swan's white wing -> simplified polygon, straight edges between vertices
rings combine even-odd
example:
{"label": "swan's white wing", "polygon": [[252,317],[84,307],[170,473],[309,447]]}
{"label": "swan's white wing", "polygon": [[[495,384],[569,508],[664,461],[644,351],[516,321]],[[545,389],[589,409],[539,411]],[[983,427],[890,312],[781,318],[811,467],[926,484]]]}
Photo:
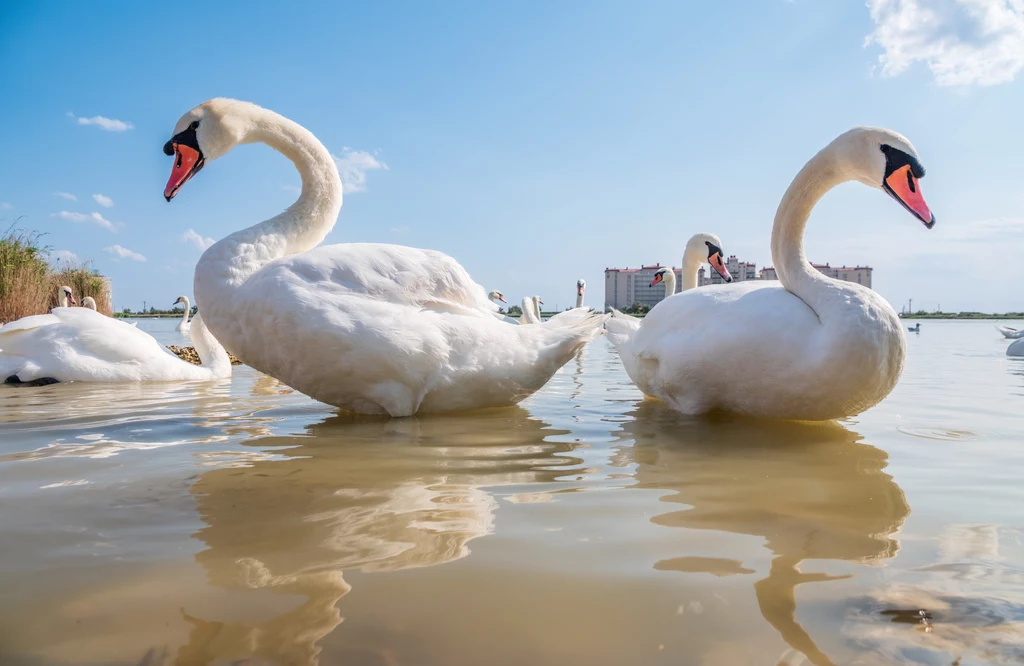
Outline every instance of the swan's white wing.
{"label": "swan's white wing", "polygon": [[255,288],[266,281],[276,279],[278,268],[292,273],[315,290],[321,289],[327,292],[360,294],[371,298],[444,312],[490,316],[498,307],[488,299],[484,287],[474,282],[462,266],[452,258],[440,252],[387,244],[354,243],[317,247],[305,253],[284,257],[269,264],[250,278]]}
{"label": "swan's white wing", "polygon": [[583,320],[595,313],[590,307],[579,307],[555,314],[543,323],[550,326],[570,326]]}
{"label": "swan's white wing", "polygon": [[1001,333],[1005,337],[1009,339],[1016,339],[1024,337],[1024,330],[1019,330],[1009,327],[996,327]]}
{"label": "swan's white wing", "polygon": [[[60,322],[53,314],[43,314],[41,315],[34,315],[21,318],[8,323],[4,326],[0,326],[0,336],[6,333],[12,333],[16,331],[22,331],[36,328]],[[0,349],[3,349],[2,345],[0,345]]]}

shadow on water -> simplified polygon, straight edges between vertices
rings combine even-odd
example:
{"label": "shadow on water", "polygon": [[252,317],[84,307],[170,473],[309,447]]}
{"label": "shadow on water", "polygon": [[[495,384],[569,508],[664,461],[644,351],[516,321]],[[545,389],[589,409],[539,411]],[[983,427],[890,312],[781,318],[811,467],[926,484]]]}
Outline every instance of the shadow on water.
{"label": "shadow on water", "polygon": [[223,589],[258,591],[306,598],[297,607],[263,622],[245,623],[201,619],[198,613],[184,613],[192,628],[187,644],[179,650],[178,664],[208,664],[213,658],[240,659],[252,654],[273,663],[317,664],[320,648],[317,644],[344,620],[336,603],[352,589],[343,576],[346,571],[381,572],[439,565],[457,560],[469,554],[469,541],[493,533],[495,501],[481,486],[550,482],[581,461],[571,456],[573,444],[544,441],[547,436],[566,434],[547,426],[519,407],[468,414],[457,419],[436,417],[389,420],[341,416],[310,427],[306,436],[252,439],[255,455],[232,466],[204,472],[191,488],[204,527],[196,535],[207,547],[196,556],[212,584]]}
{"label": "shadow on water", "polygon": [[[661,501],[688,506],[652,517],[652,523],[668,527],[718,531],[762,537],[773,556],[768,574],[753,585],[760,612],[788,644],[818,666],[834,664],[796,619],[795,589],[798,585],[833,580],[838,577],[800,571],[800,562],[810,559],[871,563],[893,557],[900,547],[894,536],[911,511],[901,489],[885,471],[887,454],[861,441],[859,434],[832,422],[819,424],[752,420],[723,416],[696,418],[679,415],[655,401],[646,400],[637,405],[616,435],[633,446],[622,446],[617,455],[618,464],[634,464],[638,487],[672,491]],[[657,562],[654,568],[721,575],[754,573],[740,562],[713,558],[680,557]]]}

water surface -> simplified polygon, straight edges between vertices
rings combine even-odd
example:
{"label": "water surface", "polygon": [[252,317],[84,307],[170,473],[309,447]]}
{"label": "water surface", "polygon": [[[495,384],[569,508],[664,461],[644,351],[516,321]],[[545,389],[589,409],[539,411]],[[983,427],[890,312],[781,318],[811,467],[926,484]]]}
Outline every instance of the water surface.
{"label": "water surface", "polygon": [[[522,406],[458,416],[390,420],[344,415],[241,366],[230,380],[206,384],[66,385],[0,391],[0,665],[111,664],[535,665],[558,664],[1004,664],[1024,662],[1024,417],[1024,360],[1005,357],[1006,344],[990,322],[928,321],[909,338],[907,371],[893,395],[868,413],[836,424],[807,424],[682,417],[643,397],[627,380],[611,345],[599,338]],[[182,344],[173,320],[143,320],[138,325],[168,344]]]}

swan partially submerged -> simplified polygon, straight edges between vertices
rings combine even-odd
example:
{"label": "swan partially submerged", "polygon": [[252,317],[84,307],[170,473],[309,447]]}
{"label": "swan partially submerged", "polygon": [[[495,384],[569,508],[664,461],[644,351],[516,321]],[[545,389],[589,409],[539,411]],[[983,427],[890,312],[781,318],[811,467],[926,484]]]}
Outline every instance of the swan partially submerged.
{"label": "swan partially submerged", "polygon": [[308,130],[277,114],[247,102],[214,98],[181,116],[163,150],[175,158],[164,195],[169,202],[203,166],[243,143],[263,142],[292,160],[300,174],[303,186],[298,200],[283,213],[223,238],[205,251],[195,270],[194,294],[207,327],[243,362],[319,400],[350,411],[401,416],[515,404],[535,391],[601,330],[599,315],[571,327],[509,326],[497,319],[486,293],[453,258],[436,251],[373,242],[318,246],[335,223],[342,204],[342,184],[332,155]]}
{"label": "swan partially submerged", "polygon": [[48,314],[25,317],[0,327],[0,381],[10,385],[39,385],[70,381],[93,382],[205,380],[231,376],[231,365],[225,350],[208,331],[197,316],[192,339],[205,365],[197,367],[170,354],[151,336],[133,326],[86,307],[67,307],[68,301],[75,302],[69,288],[63,286],[59,295],[61,305]]}
{"label": "swan partially submerged", "polygon": [[662,399],[675,410],[691,414],[720,410],[761,417],[801,420],[828,420],[858,414],[884,399],[896,384],[902,372],[907,347],[902,324],[894,309],[877,293],[862,285],[827,278],[808,263],[803,250],[804,229],[813,206],[826,192],[852,179],[886,192],[930,229],[936,222],[921,193],[920,181],[925,172],[910,141],[886,129],[855,128],[837,137],[804,166],[786,192],[776,214],[771,241],[772,257],[779,281],[747,281],[686,291],[663,300],[646,316],[631,345],[637,361],[633,380],[645,394]]}

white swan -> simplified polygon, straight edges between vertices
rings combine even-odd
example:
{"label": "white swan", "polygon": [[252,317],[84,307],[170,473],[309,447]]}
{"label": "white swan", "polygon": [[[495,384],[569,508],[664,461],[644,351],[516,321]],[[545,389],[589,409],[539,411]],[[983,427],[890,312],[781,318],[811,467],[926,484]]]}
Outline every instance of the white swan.
{"label": "white swan", "polygon": [[588,317],[593,313],[592,309],[585,306],[584,303],[586,284],[585,280],[581,278],[576,283],[577,292],[576,303],[574,308],[555,314],[544,323],[550,326],[570,326]]}
{"label": "white swan", "polygon": [[176,158],[164,194],[169,201],[200,168],[242,143],[264,142],[291,159],[302,177],[302,191],[297,201],[282,214],[222,239],[204,252],[195,270],[194,294],[207,327],[243,362],[282,381],[316,399],[352,411],[396,416],[514,404],[538,389],[588,341],[599,332],[600,320],[582,322],[575,329],[509,326],[492,316],[496,306],[455,260],[439,252],[384,244],[346,244],[317,247],[334,225],[342,203],[342,185],[332,155],[309,131],[273,112],[245,102],[215,98],[182,116],[163,150]]}
{"label": "white swan", "polygon": [[803,248],[803,232],[812,207],[825,193],[840,183],[855,180],[886,191],[931,229],[935,221],[921,193],[919,180],[924,174],[913,147],[904,137],[885,129],[856,128],[839,136],[806,164],[786,192],[775,217],[771,247],[779,281],[750,281],[686,291],[662,301],[649,313],[634,338],[633,350],[637,358],[635,382],[646,394],[664,400],[670,407],[685,413],[703,413],[715,409],[763,417],[805,420],[828,420],[860,413],[886,397],[898,380],[904,364],[906,345],[902,323],[890,305],[870,288],[825,277],[807,262]]}
{"label": "white swan", "polygon": [[1009,327],[1005,327],[997,326],[996,329],[1006,338],[1011,339],[1015,339],[1024,338],[1024,330],[1020,330]]}
{"label": "white swan", "polygon": [[[493,313],[496,318],[506,323],[515,324],[520,324],[519,320],[497,311],[493,312]],[[492,302],[496,300],[502,303],[507,303],[500,291],[494,290],[488,293],[488,300],[492,301]]]}
{"label": "white swan", "polygon": [[[697,287],[700,267],[705,262],[710,264],[727,282],[731,282],[732,278],[724,262],[720,238],[713,234],[701,232],[692,236],[685,247],[682,259],[682,292]],[[606,323],[607,333],[610,341],[615,345],[628,376],[636,383],[635,373],[637,362],[635,352],[632,347],[632,342],[635,335],[642,327],[645,320],[612,309],[611,317]],[[650,287],[663,282],[665,286],[665,299],[676,295],[676,279],[674,269],[666,267],[655,272]]]}
{"label": "white swan", "polygon": [[522,313],[518,321],[519,324],[527,325],[528,324],[542,324],[539,305],[544,304],[538,295],[531,297],[524,297],[521,302],[521,309]]}
{"label": "white swan", "polygon": [[81,306],[88,308],[94,311],[97,311],[97,306],[94,298],[90,296],[82,297]]}
{"label": "white swan", "polygon": [[1008,346],[1006,353],[1009,356],[1024,357],[1024,339],[1017,339],[1012,343]]}
{"label": "white swan", "polygon": [[[73,295],[72,290],[69,286],[60,286],[58,289],[58,307],[68,307],[69,303],[76,306],[78,304]],[[20,319],[15,321],[21,321]],[[8,323],[14,323],[13,321]]]}
{"label": "white swan", "polygon": [[201,367],[183,361],[168,352],[151,336],[130,325],[86,307],[69,308],[65,305],[71,296],[65,296],[62,287],[61,296],[62,305],[52,310],[50,314],[29,316],[0,327],[0,376],[7,384],[38,385],[72,381],[93,382],[192,380],[207,380],[231,376],[231,363],[224,349],[205,328],[197,315],[193,332],[194,345],[204,363]]}
{"label": "white swan", "polygon": [[184,333],[189,331],[190,327],[189,322],[189,316],[191,312],[191,304],[187,296],[182,295],[178,297],[176,301],[171,305],[183,304],[184,312],[180,321],[176,328],[180,332]]}

